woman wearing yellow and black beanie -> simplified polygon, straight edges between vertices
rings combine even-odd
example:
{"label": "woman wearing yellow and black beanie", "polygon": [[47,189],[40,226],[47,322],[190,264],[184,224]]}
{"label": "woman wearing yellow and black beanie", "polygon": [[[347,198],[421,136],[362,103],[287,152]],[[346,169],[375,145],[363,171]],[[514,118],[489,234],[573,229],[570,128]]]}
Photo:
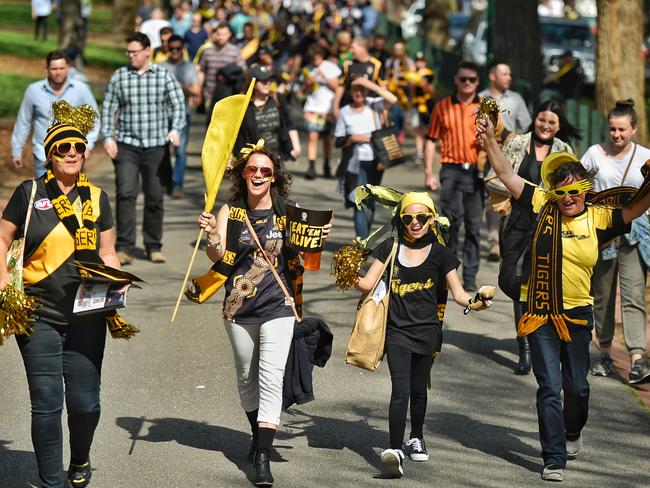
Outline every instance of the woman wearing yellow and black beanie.
{"label": "woman wearing yellow and black beanie", "polygon": [[[80,280],[74,264],[75,260],[119,266],[114,246],[115,234],[108,195],[89,182],[82,170],[87,145],[86,134],[93,126],[96,114],[89,105],[74,108],[63,102],[57,102],[53,108],[55,121],[47,132],[44,146],[47,158],[47,173],[37,179],[23,182],[14,192],[0,220],[0,255],[6,255],[13,239],[25,235],[23,278],[25,295],[36,299],[38,305],[30,320],[31,333],[15,335],[24,362],[29,386],[32,417],[32,439],[37,461],[41,486],[45,488],[67,488],[69,480],[74,487],[86,487],[91,477],[89,454],[94,434],[100,415],[100,378],[108,317],[103,313],[78,316],[73,315],[73,303]],[[71,456],[67,480],[62,479],[63,455],[63,437],[61,420],[64,398],[67,410]],[[0,260],[0,290],[11,286],[5,258]],[[31,216],[25,233],[26,216],[31,209]],[[112,314],[109,321],[119,321],[117,314]]]}

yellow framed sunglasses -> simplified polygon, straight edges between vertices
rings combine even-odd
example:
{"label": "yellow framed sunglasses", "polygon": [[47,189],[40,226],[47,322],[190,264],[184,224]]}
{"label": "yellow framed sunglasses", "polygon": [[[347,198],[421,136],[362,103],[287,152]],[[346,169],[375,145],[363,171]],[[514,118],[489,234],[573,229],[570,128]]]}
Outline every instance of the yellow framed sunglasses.
{"label": "yellow framed sunglasses", "polygon": [[547,195],[547,199],[555,201],[560,200],[567,195],[571,196],[575,196],[579,195],[588,191],[592,188],[592,183],[588,180],[580,180],[580,181],[554,189],[548,190]]}

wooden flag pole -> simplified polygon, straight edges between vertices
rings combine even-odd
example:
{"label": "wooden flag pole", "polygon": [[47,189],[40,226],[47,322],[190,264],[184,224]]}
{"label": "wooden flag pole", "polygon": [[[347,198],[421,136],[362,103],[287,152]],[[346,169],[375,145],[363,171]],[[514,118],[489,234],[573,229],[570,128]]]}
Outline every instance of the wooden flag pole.
{"label": "wooden flag pole", "polygon": [[171,318],[171,322],[174,322],[176,316],[179,308],[182,297],[184,293],[187,282],[196,257],[201,240],[203,236],[204,230],[202,227],[199,232],[189,264],[181,287],[179,293],[173,313]]}

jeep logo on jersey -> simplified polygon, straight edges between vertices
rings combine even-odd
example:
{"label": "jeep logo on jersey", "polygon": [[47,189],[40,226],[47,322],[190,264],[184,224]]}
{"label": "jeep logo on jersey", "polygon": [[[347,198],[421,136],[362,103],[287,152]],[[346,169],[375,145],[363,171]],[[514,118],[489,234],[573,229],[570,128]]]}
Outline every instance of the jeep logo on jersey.
{"label": "jeep logo on jersey", "polygon": [[34,207],[38,210],[47,210],[52,208],[53,206],[50,200],[46,198],[44,198],[38,200],[34,202]]}

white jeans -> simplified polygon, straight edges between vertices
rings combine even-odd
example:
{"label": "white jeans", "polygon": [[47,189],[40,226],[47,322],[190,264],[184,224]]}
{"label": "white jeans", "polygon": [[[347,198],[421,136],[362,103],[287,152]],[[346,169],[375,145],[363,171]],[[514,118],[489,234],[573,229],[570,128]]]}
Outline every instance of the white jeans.
{"label": "white jeans", "polygon": [[224,320],[233,351],[234,356],[238,388],[241,405],[246,412],[251,412],[259,408],[258,417],[258,422],[265,422],[278,425],[280,421],[284,371],[292,339],[295,320],[293,316],[268,321],[260,324],[252,325],[237,324],[233,321]]}

